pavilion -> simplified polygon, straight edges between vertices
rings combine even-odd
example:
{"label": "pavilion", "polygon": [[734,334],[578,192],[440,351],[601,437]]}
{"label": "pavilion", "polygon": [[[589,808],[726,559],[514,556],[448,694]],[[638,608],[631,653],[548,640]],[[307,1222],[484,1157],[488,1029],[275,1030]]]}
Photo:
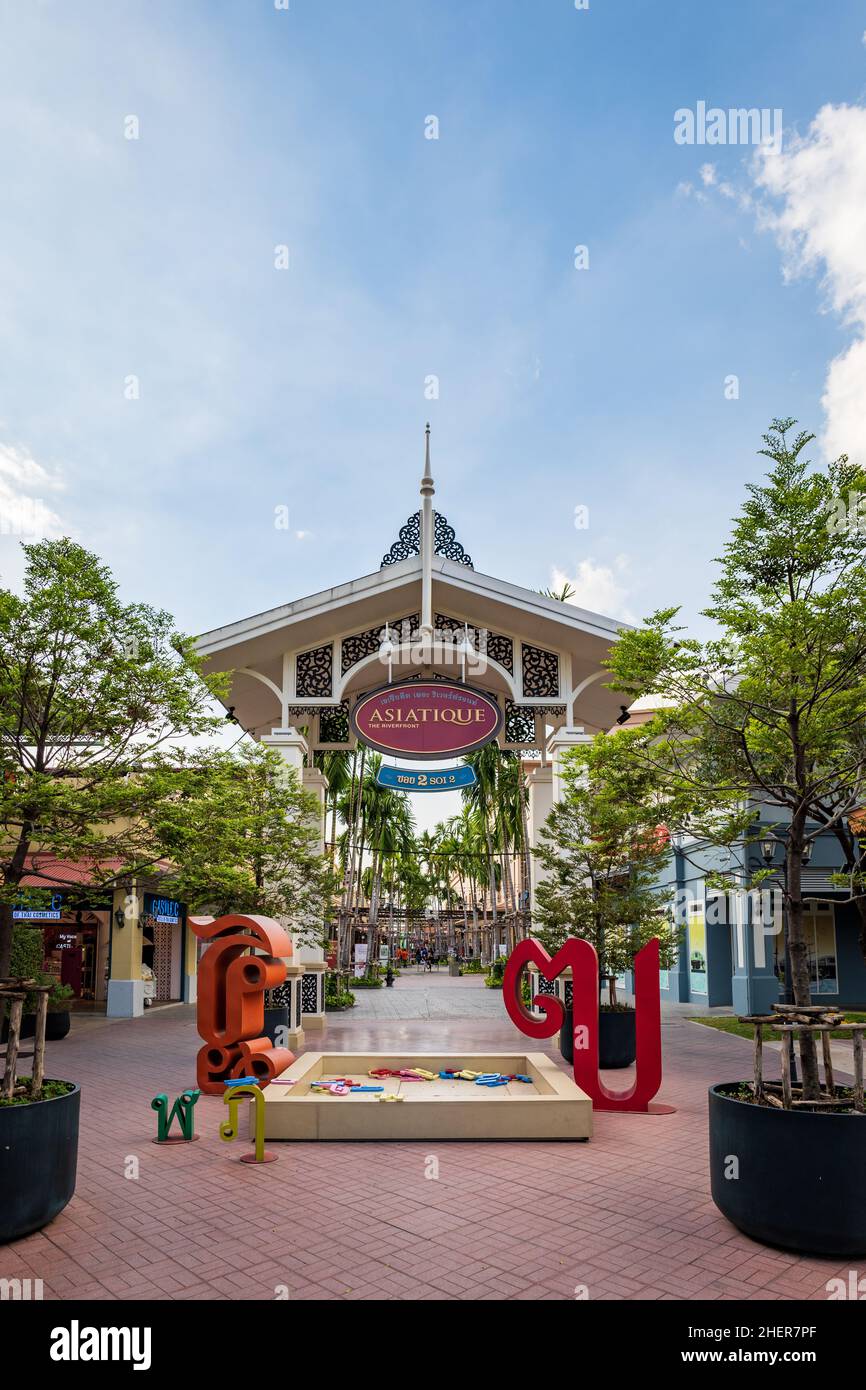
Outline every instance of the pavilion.
{"label": "pavilion", "polygon": [[540,760],[528,779],[530,844],[534,844],[558,792],[561,753],[613,725],[621,703],[605,685],[603,663],[623,624],[478,571],[444,516],[434,510],[428,424],[420,509],[410,517],[374,572],[202,634],[196,644],[207,670],[233,671],[226,706],[243,727],[262,743],[277,749],[324,805],[326,779],[312,764],[314,751],[354,748],[349,710],[362,693],[390,682],[415,677],[457,679],[493,695],[503,714],[499,747],[519,752],[536,751]]}

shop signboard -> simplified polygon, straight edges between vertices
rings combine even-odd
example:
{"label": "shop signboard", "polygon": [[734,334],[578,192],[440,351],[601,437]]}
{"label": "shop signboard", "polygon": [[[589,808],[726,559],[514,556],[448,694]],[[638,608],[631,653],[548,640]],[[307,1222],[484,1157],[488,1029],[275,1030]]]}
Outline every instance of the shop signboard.
{"label": "shop signboard", "polygon": [[361,697],[351,711],[352,730],[367,746],[380,752],[410,759],[448,758],[480,748],[497,737],[503,722],[502,711],[492,695],[457,682],[445,681],[407,681],[378,688]]}

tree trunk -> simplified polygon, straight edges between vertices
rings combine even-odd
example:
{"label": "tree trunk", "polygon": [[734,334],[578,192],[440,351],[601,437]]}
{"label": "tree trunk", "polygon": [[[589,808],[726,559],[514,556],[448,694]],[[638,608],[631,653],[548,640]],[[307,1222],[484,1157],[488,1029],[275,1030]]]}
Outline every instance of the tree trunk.
{"label": "tree trunk", "polygon": [[[811,985],[809,969],[808,944],[805,938],[803,918],[802,881],[803,826],[794,818],[786,846],[788,907],[787,915],[788,949],[791,966],[791,984],[794,1004],[808,1007],[811,1003]],[[816,1099],[821,1095],[817,1055],[814,1039],[805,1029],[800,1036],[799,1046],[801,1061],[804,1099]]]}

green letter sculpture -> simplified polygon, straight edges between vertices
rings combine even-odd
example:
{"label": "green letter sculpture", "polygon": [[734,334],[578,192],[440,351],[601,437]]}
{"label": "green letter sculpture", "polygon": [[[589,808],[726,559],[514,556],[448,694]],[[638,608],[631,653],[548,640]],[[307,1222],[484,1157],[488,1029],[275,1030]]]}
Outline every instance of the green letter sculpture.
{"label": "green letter sculpture", "polygon": [[[170,1112],[168,1110],[168,1097],[161,1092],[151,1101],[151,1108],[158,1112],[158,1136],[153,1142],[161,1144],[193,1141],[199,1137],[194,1132],[194,1107],[201,1093],[197,1088],[184,1091],[175,1101]],[[170,1131],[176,1116],[182,1129],[180,1134],[171,1135]]]}

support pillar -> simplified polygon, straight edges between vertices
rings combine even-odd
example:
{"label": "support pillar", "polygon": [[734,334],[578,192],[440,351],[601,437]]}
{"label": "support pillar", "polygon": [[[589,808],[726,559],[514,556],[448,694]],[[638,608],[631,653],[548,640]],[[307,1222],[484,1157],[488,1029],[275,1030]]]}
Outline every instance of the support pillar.
{"label": "support pillar", "polygon": [[552,797],[553,801],[562,801],[565,792],[564,769],[563,757],[569,750],[593,742],[592,736],[585,733],[584,727],[578,726],[567,726],[555,730],[551,736],[547,745],[553,769],[553,784]]}
{"label": "support pillar", "polygon": [[186,924],[185,929],[185,945],[183,962],[182,997],[185,1003],[195,1003],[197,999],[198,946],[199,940]]}
{"label": "support pillar", "polygon": [[279,1002],[287,1005],[289,1010],[288,1029],[285,1045],[293,1052],[297,1053],[303,1050],[305,1042],[305,1035],[303,1027],[302,992],[302,982],[305,968],[300,963],[288,963],[285,983],[274,993],[279,996]]}
{"label": "support pillar", "polygon": [[318,853],[323,856],[325,852],[325,834],[326,796],[329,784],[326,776],[321,770],[315,767],[304,767],[302,773],[302,782],[304,790],[316,798],[318,805],[318,816],[319,838]]}
{"label": "support pillar", "polygon": [[[143,896],[134,889],[120,887],[113,892],[110,928],[111,933],[110,964],[106,1011],[108,1017],[140,1017],[144,1011],[143,981],[141,972],[142,960],[142,941],[141,918],[143,911]],[[119,927],[115,915],[119,910],[123,915],[123,925]]]}
{"label": "support pillar", "polygon": [[325,979],[327,968],[324,960],[303,962],[304,972],[301,981],[301,993],[302,1023],[305,1030],[322,1034],[326,1029],[325,996]]}
{"label": "support pillar", "polygon": [[[541,765],[535,768],[527,777],[528,801],[527,832],[531,849],[535,849],[540,843],[540,831],[550,812],[553,802],[553,768]],[[531,904],[534,904],[538,883],[544,876],[544,870],[534,854],[530,855]]]}

